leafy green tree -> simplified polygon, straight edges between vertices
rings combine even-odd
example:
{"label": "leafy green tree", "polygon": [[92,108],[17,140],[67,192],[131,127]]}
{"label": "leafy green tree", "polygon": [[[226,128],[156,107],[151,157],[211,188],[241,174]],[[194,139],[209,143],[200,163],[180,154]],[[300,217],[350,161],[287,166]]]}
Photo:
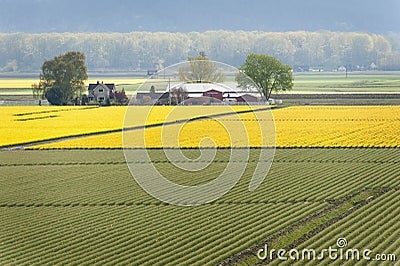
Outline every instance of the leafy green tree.
{"label": "leafy green tree", "polygon": [[154,85],[153,84],[150,88],[149,93],[151,98],[154,99],[154,98],[156,94],[156,89]]}
{"label": "leafy green tree", "polygon": [[246,61],[240,68],[240,72],[236,76],[236,81],[238,82],[238,86],[246,90],[250,89],[255,84],[261,95],[267,100],[270,98],[272,91],[277,92],[291,90],[293,86],[292,68],[290,66],[282,64],[280,61],[273,57],[261,54],[256,54],[252,53],[247,56]]}
{"label": "leafy green tree", "polygon": [[153,84],[150,88],[149,92],[151,93],[149,94],[155,94],[156,92],[155,86]]}
{"label": "leafy green tree", "polygon": [[62,55],[58,56],[51,60],[45,61],[42,65],[39,84],[32,84],[33,93],[36,98],[40,97],[42,99],[46,98],[51,104],[58,105],[65,105],[72,99],[78,97],[80,98],[85,87],[83,82],[88,79],[87,68],[85,64],[85,55],[79,52],[72,51]]}
{"label": "leafy green tree", "polygon": [[56,87],[51,87],[53,88],[48,89],[45,94],[45,97],[51,105],[61,105],[64,103],[62,102],[63,96],[63,92],[60,88]]}
{"label": "leafy green tree", "polygon": [[179,79],[184,82],[191,83],[209,83],[213,82],[218,83],[224,81],[224,76],[221,70],[217,66],[216,64],[203,55],[200,55],[196,57],[189,57],[188,60],[189,62],[187,67],[183,67],[179,68]]}
{"label": "leafy green tree", "polygon": [[88,96],[85,94],[84,93],[81,97],[81,105],[86,105],[89,101]]}

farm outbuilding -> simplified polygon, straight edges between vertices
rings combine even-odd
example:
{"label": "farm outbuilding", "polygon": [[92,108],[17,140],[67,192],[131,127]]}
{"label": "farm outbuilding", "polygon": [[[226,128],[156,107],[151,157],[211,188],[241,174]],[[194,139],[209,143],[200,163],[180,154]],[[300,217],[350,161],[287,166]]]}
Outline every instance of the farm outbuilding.
{"label": "farm outbuilding", "polygon": [[186,91],[187,91],[188,95],[188,98],[193,98],[205,96],[206,97],[210,97],[218,99],[222,101],[223,99],[223,94],[227,92],[236,92],[231,88],[229,88],[229,87],[222,84],[214,83],[187,83],[185,84],[180,84],[174,85],[167,89],[166,91],[171,91],[175,88],[181,88]]}
{"label": "farm outbuilding", "polygon": [[217,99],[221,101],[222,101],[224,97],[223,96],[223,92],[221,91],[219,91],[215,89],[213,89],[203,92],[203,96]]}
{"label": "farm outbuilding", "polygon": [[170,102],[170,92],[172,92],[176,89],[180,89],[186,91],[186,99],[183,104],[188,105],[199,105],[224,103],[231,104],[260,104],[264,103],[259,93],[250,91],[243,91],[232,84],[228,85],[215,83],[186,83],[184,84],[175,84],[169,87],[162,93],[157,93],[143,92],[137,93],[136,99],[139,104],[149,104],[168,105]]}

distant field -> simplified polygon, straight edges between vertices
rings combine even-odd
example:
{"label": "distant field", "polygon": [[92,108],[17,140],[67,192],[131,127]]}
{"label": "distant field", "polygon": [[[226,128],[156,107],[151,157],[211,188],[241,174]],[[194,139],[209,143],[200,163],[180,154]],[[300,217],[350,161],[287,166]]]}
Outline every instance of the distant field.
{"label": "distant field", "polygon": [[24,96],[28,95],[32,96],[32,89],[28,88],[0,88],[0,96],[8,95],[11,96]]}
{"label": "distant field", "polygon": [[297,73],[294,77],[294,84],[293,93],[400,93],[400,73],[394,72],[393,73],[387,72],[380,74],[376,72],[372,74],[356,73],[349,73],[347,79],[344,73],[325,73],[311,74]]}
{"label": "distant field", "polygon": [[[30,94],[32,93],[31,89],[31,85],[39,82],[39,79],[25,78],[0,78],[0,94],[7,95],[13,95]],[[114,83],[119,91],[123,88],[128,92],[132,93],[137,90],[137,89],[143,82],[148,79],[142,78],[134,78],[108,77],[99,77],[97,78],[91,78],[86,82],[87,86],[90,83],[95,83],[98,81],[106,83]]]}
{"label": "distant field", "polygon": [[1,78],[0,81],[0,88],[3,89],[24,89],[31,88],[31,85],[34,83],[38,83],[38,79],[22,78],[21,79],[15,78],[11,79],[7,78]]}
{"label": "distant field", "polygon": [[[290,93],[298,94],[311,93],[400,93],[400,72],[385,72],[363,73],[359,72],[357,73],[349,73],[347,79],[344,73],[295,73],[294,78],[294,88]],[[157,91],[164,91],[167,87],[167,81],[162,79],[147,80],[146,78],[132,78],[107,76],[103,77],[90,78],[87,84],[102,81],[106,83],[115,83],[117,88],[121,91],[123,87],[128,95],[134,95],[142,83],[146,82],[146,86],[140,89],[140,91],[148,91],[151,85],[155,86]],[[38,79],[26,78],[20,78],[0,78],[0,96],[5,95],[26,95],[31,94],[30,88],[33,83],[38,83]]]}

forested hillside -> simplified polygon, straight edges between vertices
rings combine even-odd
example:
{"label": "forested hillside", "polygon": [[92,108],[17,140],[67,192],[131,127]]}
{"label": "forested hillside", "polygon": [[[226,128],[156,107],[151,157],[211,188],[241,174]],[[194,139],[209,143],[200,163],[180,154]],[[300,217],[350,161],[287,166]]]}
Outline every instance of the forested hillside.
{"label": "forested hillside", "polygon": [[382,70],[400,70],[400,37],[396,35],[382,35],[365,33],[337,32],[322,31],[318,32],[278,32],[208,31],[203,33],[195,32],[186,33],[146,32],[120,33],[62,33],[34,34],[20,33],[0,34],[0,72],[38,72],[43,62],[67,51],[76,50],[85,53],[89,71],[129,71],[161,68],[181,61],[200,52],[204,52],[210,59],[236,66],[242,64],[247,54],[252,52],[267,54],[277,57],[285,63],[293,66],[295,70],[313,68],[318,68],[329,71],[343,65],[354,70],[376,68]]}

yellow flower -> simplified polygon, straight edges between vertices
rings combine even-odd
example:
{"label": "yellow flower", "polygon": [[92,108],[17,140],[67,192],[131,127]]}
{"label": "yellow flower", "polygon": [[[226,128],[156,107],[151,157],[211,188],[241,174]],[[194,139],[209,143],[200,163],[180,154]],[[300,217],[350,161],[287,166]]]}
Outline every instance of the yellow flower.
{"label": "yellow flower", "polygon": [[[54,138],[114,130],[168,122],[179,122],[155,127],[143,128],[129,131],[82,137],[70,140],[35,146],[32,148],[109,148],[134,147],[193,147],[206,146],[229,147],[256,147],[273,145],[276,138],[276,147],[400,147],[400,106],[298,106],[272,110],[274,124],[270,111],[264,111],[235,114],[235,112],[249,110],[249,107],[209,106],[189,106],[167,107],[161,106],[151,107],[141,106],[119,107],[37,107],[0,107],[0,117],[1,133],[0,146],[9,145]],[[201,120],[186,120],[197,117],[225,113],[232,112],[232,114]],[[275,130],[275,140],[272,131]]]}

